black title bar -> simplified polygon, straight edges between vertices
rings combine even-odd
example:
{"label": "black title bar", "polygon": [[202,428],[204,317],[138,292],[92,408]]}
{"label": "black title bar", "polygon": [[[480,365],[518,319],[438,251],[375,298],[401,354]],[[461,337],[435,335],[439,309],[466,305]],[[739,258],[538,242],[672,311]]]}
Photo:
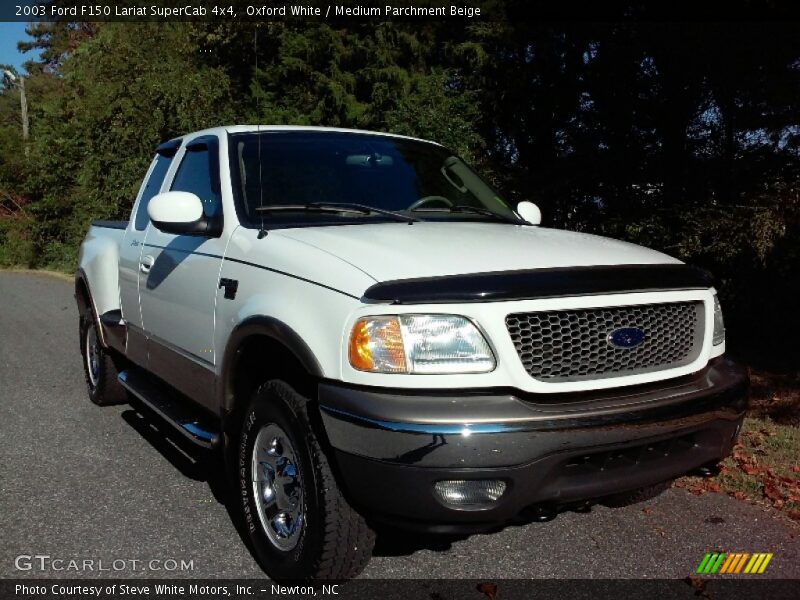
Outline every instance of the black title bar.
{"label": "black title bar", "polygon": [[335,21],[392,20],[457,20],[467,23],[480,20],[488,21],[583,22],[610,21],[770,21],[796,19],[800,14],[797,3],[791,0],[774,0],[770,2],[754,2],[747,0],[676,0],[672,2],[644,2],[633,0],[472,0],[376,0],[347,1],[315,0],[131,0],[123,2],[112,0],[4,0],[0,5],[0,21],[61,21],[82,22],[99,21],[134,22],[147,21],[164,22],[187,21],[248,21],[253,22],[327,20]]}

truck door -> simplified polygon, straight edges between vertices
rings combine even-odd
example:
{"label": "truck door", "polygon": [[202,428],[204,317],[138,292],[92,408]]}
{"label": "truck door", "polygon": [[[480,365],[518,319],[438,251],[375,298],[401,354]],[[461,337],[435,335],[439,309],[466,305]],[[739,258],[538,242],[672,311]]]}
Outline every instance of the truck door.
{"label": "truck door", "polygon": [[[140,262],[139,275],[142,321],[148,338],[149,370],[192,398],[212,409],[214,403],[215,361],[214,351],[215,301],[222,258],[225,248],[225,238],[200,235],[179,235],[162,232],[149,223]],[[169,189],[194,193],[202,200],[206,216],[222,219],[222,209],[219,174],[219,152],[217,136],[204,136],[188,142],[178,156],[180,162]]]}
{"label": "truck door", "polygon": [[120,303],[123,318],[127,325],[128,339],[126,354],[130,360],[144,366],[147,364],[147,353],[140,308],[139,282],[140,262],[147,227],[149,223],[147,207],[151,198],[159,193],[180,143],[179,139],[160,145],[143,182],[136,205],[135,211],[132,215],[120,249],[119,268]]}

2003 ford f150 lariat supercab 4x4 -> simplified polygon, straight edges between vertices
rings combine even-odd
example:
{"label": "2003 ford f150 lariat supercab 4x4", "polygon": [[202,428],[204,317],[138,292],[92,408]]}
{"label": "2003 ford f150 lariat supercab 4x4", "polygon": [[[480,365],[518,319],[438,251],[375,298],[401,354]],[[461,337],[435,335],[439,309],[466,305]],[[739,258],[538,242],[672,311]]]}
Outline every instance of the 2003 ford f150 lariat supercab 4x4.
{"label": "2003 ford f150 lariat supercab 4x4", "polygon": [[256,556],[268,574],[277,578],[348,578],[359,574],[371,556],[375,523],[438,532],[485,531],[519,519],[547,520],[566,507],[629,503],[655,495],[677,476],[702,469],[709,473],[736,442],[746,400],[747,372],[725,357],[724,319],[707,273],[650,249],[595,236],[542,228],[538,208],[527,201],[512,207],[461,159],[437,143],[386,134],[309,127],[233,126],[192,133],[159,145],[127,222],[94,222],[82,246],[76,280],[82,354],[90,398],[99,405],[135,399],[198,445],[222,449]]}

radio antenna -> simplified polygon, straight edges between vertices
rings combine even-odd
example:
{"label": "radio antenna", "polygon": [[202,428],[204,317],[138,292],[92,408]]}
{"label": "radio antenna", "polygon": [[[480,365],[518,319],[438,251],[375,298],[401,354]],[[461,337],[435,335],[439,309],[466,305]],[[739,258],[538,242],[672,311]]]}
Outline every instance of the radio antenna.
{"label": "radio antenna", "polygon": [[[255,114],[257,121],[257,152],[258,168],[259,190],[259,197],[260,229],[256,239],[263,239],[267,234],[265,227],[265,212],[263,209],[264,204],[263,191],[262,168],[262,144],[260,132],[260,113],[257,95],[253,95],[256,108]],[[254,32],[255,77],[258,76],[258,25],[257,23]]]}

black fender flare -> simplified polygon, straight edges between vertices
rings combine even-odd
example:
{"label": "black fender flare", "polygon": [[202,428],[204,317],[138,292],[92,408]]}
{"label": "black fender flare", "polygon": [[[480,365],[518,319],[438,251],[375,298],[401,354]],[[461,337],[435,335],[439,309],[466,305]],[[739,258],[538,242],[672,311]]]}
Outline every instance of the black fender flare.
{"label": "black fender flare", "polygon": [[74,296],[79,309],[79,312],[87,307],[83,307],[80,298],[80,286],[83,285],[88,296],[87,300],[88,306],[91,310],[94,316],[96,328],[99,336],[101,345],[105,348],[108,348],[105,337],[105,333],[100,320],[100,316],[97,312],[88,278],[84,270],[79,267],[75,273],[74,282]]}
{"label": "black fender flare", "polygon": [[227,342],[223,358],[218,389],[220,407],[223,417],[232,410],[234,403],[232,379],[232,370],[236,362],[236,357],[246,339],[255,336],[263,336],[268,337],[280,343],[287,348],[312,377],[323,378],[324,374],[322,368],[313,352],[299,334],[284,322],[269,316],[256,315],[247,318],[237,325],[231,333]]}
{"label": "black fender flare", "polygon": [[83,269],[79,267],[76,271],[74,278],[74,296],[79,308],[87,308],[81,305],[81,300],[80,295],[82,286],[84,287],[88,296],[87,300],[90,306],[92,306],[91,293],[86,275]]}

